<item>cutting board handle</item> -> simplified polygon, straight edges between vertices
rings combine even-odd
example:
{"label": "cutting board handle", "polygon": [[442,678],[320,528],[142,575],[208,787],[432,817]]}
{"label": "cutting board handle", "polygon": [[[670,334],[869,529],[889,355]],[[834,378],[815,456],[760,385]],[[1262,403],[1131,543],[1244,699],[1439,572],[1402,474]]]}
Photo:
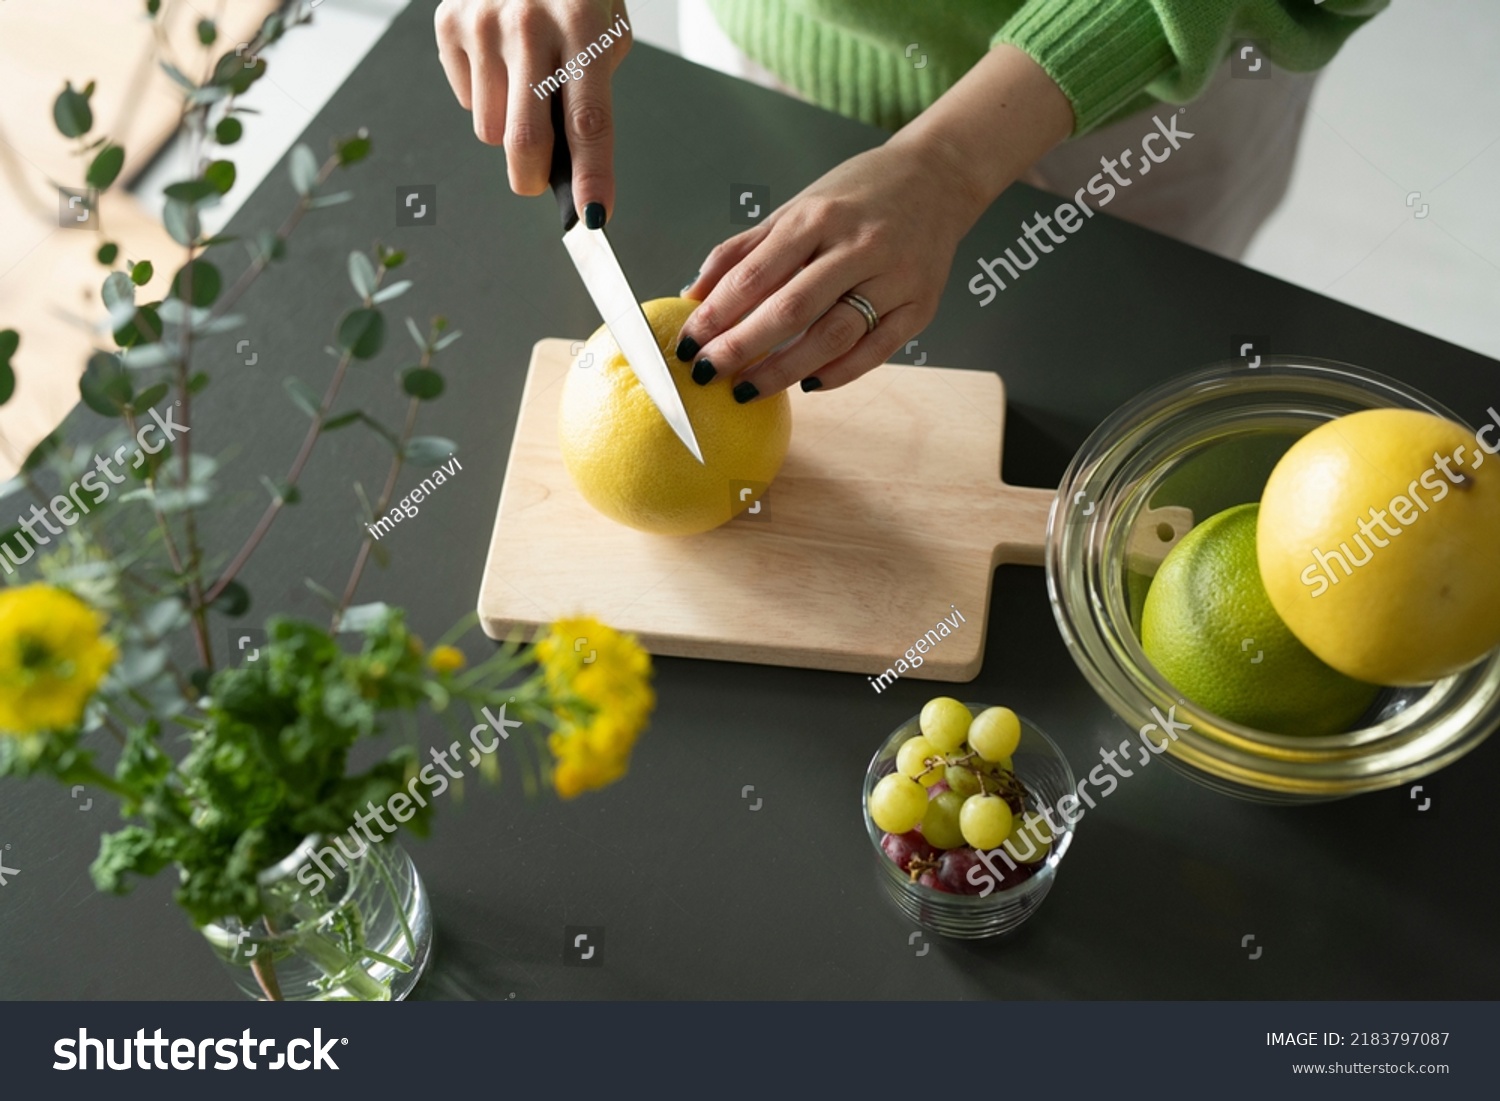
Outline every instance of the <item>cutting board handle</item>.
{"label": "cutting board handle", "polygon": [[992,565],[1010,564],[1042,566],[1045,559],[1047,522],[1056,494],[1056,490],[1005,485],[1001,483],[992,502],[985,507],[991,519],[993,547]]}

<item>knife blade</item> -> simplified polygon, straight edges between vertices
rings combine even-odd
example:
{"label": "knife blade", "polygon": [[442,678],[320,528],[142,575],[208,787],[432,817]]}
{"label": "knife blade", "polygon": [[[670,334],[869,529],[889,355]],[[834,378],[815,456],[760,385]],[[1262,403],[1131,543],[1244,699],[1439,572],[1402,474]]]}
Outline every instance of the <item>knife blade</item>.
{"label": "knife blade", "polygon": [[686,410],[658,342],[602,229],[592,230],[578,217],[571,185],[571,155],[565,131],[560,94],[553,93],[551,108],[554,143],[549,183],[558,202],[564,232],[562,241],[595,305],[619,347],[635,377],[679,439],[702,465],[704,460]]}

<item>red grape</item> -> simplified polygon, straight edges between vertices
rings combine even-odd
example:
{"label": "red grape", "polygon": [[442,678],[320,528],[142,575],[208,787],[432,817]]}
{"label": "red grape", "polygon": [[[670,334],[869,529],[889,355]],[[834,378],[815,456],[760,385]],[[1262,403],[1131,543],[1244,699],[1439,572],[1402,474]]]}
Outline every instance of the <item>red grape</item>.
{"label": "red grape", "polygon": [[904,872],[908,872],[910,863],[913,858],[928,860],[936,859],[937,852],[916,829],[902,834],[887,833],[882,836],[881,847],[888,857]]}
{"label": "red grape", "polygon": [[938,891],[946,893],[952,893],[941,882],[937,873],[931,870],[927,870],[920,875],[917,881],[922,886]]}

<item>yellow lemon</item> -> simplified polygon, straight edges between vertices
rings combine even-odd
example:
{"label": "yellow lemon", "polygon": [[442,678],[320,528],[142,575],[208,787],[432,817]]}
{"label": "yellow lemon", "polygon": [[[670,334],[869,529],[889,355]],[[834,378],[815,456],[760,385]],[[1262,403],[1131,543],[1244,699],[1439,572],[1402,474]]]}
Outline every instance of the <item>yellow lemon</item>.
{"label": "yellow lemon", "polygon": [[1172,685],[1195,703],[1227,719],[1270,733],[1322,735],[1347,731],[1373,701],[1379,688],[1347,677],[1324,664],[1294,636],[1272,606],[1260,578],[1256,560],[1257,503],[1227,509],[1197,525],[1163,560],[1147,595],[1141,621],[1141,643],[1147,655]]}
{"label": "yellow lemon", "polygon": [[[1327,422],[1298,440],[1274,468],[1263,493],[1257,559],[1270,601],[1297,637],[1325,662],[1351,676],[1383,685],[1428,684],[1474,663],[1500,643],[1500,457],[1485,454],[1472,431],[1436,415],[1414,410],[1365,410]],[[1487,442],[1498,433],[1495,425],[1478,435]]]}
{"label": "yellow lemon", "polygon": [[682,325],[700,303],[685,298],[661,298],[641,304],[671,370],[705,461],[700,465],[677,436],[640,385],[606,326],[596,331],[570,366],[560,403],[559,430],[564,465],[584,498],[604,515],[638,530],[666,534],[691,534],[713,529],[756,504],[781,468],[792,434],[790,402],[785,392],[743,405],[734,402],[727,380],[717,379],[702,387],[690,381],[691,365],[678,362],[673,351]]}

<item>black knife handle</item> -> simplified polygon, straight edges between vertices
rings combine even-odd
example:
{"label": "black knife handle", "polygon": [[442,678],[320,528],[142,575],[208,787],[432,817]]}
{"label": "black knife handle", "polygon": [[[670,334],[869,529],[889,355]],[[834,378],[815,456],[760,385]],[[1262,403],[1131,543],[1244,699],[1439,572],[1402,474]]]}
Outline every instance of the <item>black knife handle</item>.
{"label": "black knife handle", "polygon": [[572,189],[572,160],[566,130],[560,90],[552,94],[550,107],[553,132],[553,147],[549,183],[558,204],[563,230],[566,234],[579,220]]}

